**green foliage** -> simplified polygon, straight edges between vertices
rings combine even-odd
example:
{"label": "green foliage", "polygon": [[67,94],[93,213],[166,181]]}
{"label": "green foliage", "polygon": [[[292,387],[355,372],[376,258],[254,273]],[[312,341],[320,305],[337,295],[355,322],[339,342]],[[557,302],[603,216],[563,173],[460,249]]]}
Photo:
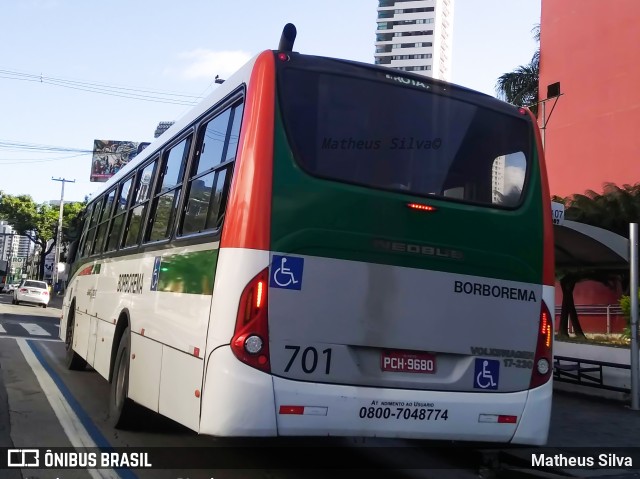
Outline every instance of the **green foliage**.
{"label": "green foliage", "polygon": [[11,224],[18,234],[27,236],[33,241],[41,246],[54,237],[56,229],[57,213],[55,209],[48,205],[44,204],[36,204],[31,196],[25,195],[14,196],[8,195],[3,195],[0,201],[0,216]]}
{"label": "green foliage", "polygon": [[582,194],[575,194],[564,199],[566,219],[581,222],[612,231],[624,237],[628,237],[629,231],[629,223],[634,223],[640,221],[640,182],[633,185],[626,184],[620,187],[612,183],[604,183],[603,192],[599,193],[589,190]]}
{"label": "green foliage", "polygon": [[[631,299],[630,295],[624,295],[620,297],[619,303],[624,317],[626,318],[627,326],[623,332],[623,337],[630,338],[631,334]],[[637,294],[640,302],[640,288]]]}
{"label": "green foliage", "polygon": [[[500,76],[497,81],[495,87],[498,98],[517,106],[529,107],[536,115],[539,96],[539,69],[540,49],[538,48],[528,64],[518,66],[511,72],[506,73]],[[540,36],[540,26],[536,25],[532,31],[535,39],[539,44]]]}
{"label": "green foliage", "polygon": [[[42,251],[40,269],[42,278],[45,256],[54,248],[58,226],[59,208],[44,204],[37,204],[30,195],[22,195],[12,196],[0,192],[0,219],[6,220],[15,230],[17,234],[28,237],[31,241],[40,247]],[[76,239],[80,233],[79,229],[81,213],[85,207],[84,203],[70,202],[63,205],[63,226],[62,233],[63,243]],[[55,241],[46,249],[48,242],[53,239]]]}

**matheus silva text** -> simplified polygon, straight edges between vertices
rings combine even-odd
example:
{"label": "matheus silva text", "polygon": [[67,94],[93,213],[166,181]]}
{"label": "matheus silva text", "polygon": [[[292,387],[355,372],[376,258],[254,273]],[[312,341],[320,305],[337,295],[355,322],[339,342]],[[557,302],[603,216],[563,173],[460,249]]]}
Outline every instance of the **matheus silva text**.
{"label": "matheus silva text", "polygon": [[427,138],[416,138],[412,137],[393,137],[384,141],[380,139],[359,139],[351,137],[347,138],[343,138],[325,137],[322,142],[321,148],[333,150],[378,150],[382,149],[395,150],[436,150],[440,148],[442,144],[441,138],[425,139]]}
{"label": "matheus silva text", "polygon": [[633,467],[633,461],[631,457],[627,456],[622,456],[612,453],[605,453],[595,456],[566,456],[562,454],[547,455],[543,454],[531,454],[531,465],[534,467],[591,467],[595,466],[604,467]]}

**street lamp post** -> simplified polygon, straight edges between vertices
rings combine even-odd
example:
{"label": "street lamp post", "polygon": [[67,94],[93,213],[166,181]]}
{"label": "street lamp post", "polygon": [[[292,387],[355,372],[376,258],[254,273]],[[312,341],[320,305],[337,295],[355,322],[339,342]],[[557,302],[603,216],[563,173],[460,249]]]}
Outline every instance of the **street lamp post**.
{"label": "street lamp post", "polygon": [[58,288],[57,287],[58,279],[58,265],[60,261],[61,246],[62,240],[63,209],[64,201],[64,187],[66,182],[75,183],[75,180],[68,180],[64,178],[60,178],[56,179],[52,177],[52,181],[60,181],[62,185],[61,188],[61,196],[59,208],[58,228],[57,229],[54,262],[52,274],[52,281],[54,289]]}

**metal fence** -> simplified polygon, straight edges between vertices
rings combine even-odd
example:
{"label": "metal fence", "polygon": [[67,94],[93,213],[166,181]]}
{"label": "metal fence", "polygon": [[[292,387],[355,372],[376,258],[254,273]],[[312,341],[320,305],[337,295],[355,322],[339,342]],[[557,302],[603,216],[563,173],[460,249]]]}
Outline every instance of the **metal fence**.
{"label": "metal fence", "polygon": [[603,361],[591,360],[562,356],[554,356],[554,380],[556,381],[575,384],[602,389],[626,393],[630,393],[632,389],[606,384],[604,380],[603,368],[613,368],[631,370],[630,365],[607,362]]}

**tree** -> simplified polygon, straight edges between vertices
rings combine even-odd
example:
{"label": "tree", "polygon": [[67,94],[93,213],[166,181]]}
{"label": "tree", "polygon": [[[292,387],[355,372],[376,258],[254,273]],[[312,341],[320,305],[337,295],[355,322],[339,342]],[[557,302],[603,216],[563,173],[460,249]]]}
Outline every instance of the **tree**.
{"label": "tree", "polygon": [[[537,105],[539,98],[539,72],[540,50],[539,47],[528,64],[519,66],[511,72],[501,75],[498,79],[496,85],[496,92],[499,98],[517,106],[530,107],[534,114],[537,114]],[[539,44],[540,38],[540,25],[536,25],[532,31],[535,39]]]}
{"label": "tree", "polygon": [[[629,223],[637,222],[640,218],[640,183],[633,185],[626,184],[620,187],[612,183],[604,183],[602,194],[589,190],[582,194],[577,194],[564,198],[554,196],[553,200],[565,204],[565,218],[609,230],[624,237],[628,237],[629,229]],[[628,289],[628,275],[626,271],[582,270],[564,271],[559,273],[560,283],[563,293],[563,300],[559,328],[559,336],[568,336],[568,326],[570,321],[573,326],[576,334],[584,336],[581,329],[577,312],[573,298],[573,289],[578,282],[590,280],[600,282],[612,288],[616,283],[622,284]]]}
{"label": "tree", "polygon": [[640,221],[640,183],[633,185],[626,184],[620,187],[612,183],[604,183],[603,188],[603,193],[597,193],[589,189],[583,194],[577,194],[565,199],[567,208],[565,214],[567,219],[585,223],[611,231],[625,237],[629,235],[629,224]]}
{"label": "tree", "polygon": [[[38,278],[44,278],[45,259],[55,246],[55,241],[58,225],[59,209],[46,204],[36,204],[30,195],[20,195],[16,196],[1,194],[0,199],[0,217],[8,222],[18,234],[28,237],[41,250]],[[78,217],[84,207],[84,203],[71,202],[65,204],[63,210],[63,243],[78,235]]]}

